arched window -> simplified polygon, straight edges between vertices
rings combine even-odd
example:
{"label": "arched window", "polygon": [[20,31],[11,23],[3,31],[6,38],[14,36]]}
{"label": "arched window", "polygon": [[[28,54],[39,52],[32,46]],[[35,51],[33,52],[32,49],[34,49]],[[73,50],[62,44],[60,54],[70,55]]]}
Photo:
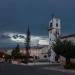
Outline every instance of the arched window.
{"label": "arched window", "polygon": [[56,23],[56,27],[58,27],[58,23]]}
{"label": "arched window", "polygon": [[50,27],[52,27],[52,23],[50,23]]}

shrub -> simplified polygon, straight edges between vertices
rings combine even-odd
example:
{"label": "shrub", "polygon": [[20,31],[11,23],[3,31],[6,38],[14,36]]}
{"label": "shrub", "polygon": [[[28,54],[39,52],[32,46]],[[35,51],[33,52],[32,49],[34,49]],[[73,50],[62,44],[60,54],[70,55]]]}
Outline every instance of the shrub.
{"label": "shrub", "polygon": [[64,68],[67,69],[75,69],[75,64],[73,63],[68,64],[64,65]]}

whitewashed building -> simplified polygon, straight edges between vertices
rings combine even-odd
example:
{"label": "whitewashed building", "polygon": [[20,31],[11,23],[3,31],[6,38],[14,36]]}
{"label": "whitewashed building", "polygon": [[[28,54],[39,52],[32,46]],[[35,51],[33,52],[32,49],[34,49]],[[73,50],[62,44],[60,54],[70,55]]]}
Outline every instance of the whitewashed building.
{"label": "whitewashed building", "polygon": [[55,43],[56,39],[59,38],[59,37],[61,33],[61,22],[59,18],[58,17],[54,17],[50,20],[48,28],[49,36],[49,50],[50,54],[49,58],[50,62],[55,62],[55,58],[56,54],[55,53],[52,49],[53,43]]}

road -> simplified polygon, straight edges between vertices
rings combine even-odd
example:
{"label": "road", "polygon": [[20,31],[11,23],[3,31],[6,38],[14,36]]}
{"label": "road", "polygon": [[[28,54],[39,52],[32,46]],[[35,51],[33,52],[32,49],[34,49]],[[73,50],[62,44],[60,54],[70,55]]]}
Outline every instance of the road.
{"label": "road", "polygon": [[[13,65],[13,64],[8,64],[8,63],[0,63],[0,75],[75,75],[75,74],[69,74],[70,73],[58,72],[58,71],[51,71],[51,70],[46,70],[42,68],[46,66],[41,66],[39,65],[39,66],[21,66],[21,65]],[[46,65],[47,66],[47,65]]]}

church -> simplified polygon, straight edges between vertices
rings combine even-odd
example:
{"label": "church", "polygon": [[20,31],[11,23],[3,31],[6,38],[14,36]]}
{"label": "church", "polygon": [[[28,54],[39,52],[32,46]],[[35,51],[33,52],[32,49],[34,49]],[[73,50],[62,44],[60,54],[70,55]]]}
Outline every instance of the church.
{"label": "church", "polygon": [[[51,63],[55,62],[55,58],[56,54],[52,48],[53,43],[56,43],[54,42],[58,39],[56,38],[62,37],[59,39],[63,40],[64,40],[64,39],[73,41],[75,44],[75,34],[68,35],[64,36],[61,36],[61,22],[60,18],[54,16],[53,18],[52,16],[52,18],[49,22],[48,28],[49,38],[48,37],[49,41],[48,39],[47,43],[45,43],[46,41],[45,40],[41,40],[39,43],[39,45],[42,41],[43,43],[43,44],[40,48],[40,46],[32,48],[30,48],[30,56],[35,57],[37,57],[37,61],[43,61],[41,60],[46,61],[44,60],[48,61],[53,62]],[[20,53],[25,54],[26,52],[25,48],[20,48]],[[7,54],[11,55],[12,49],[6,49],[8,50],[4,53],[8,53]],[[62,61],[64,58],[61,58]],[[2,49],[2,51],[3,51],[3,50]]]}
{"label": "church", "polygon": [[[50,54],[49,58],[50,62],[55,62],[55,58],[56,54],[52,49],[53,42],[54,44],[55,42],[56,41],[58,37],[59,38],[62,40],[69,40],[73,42],[74,44],[75,42],[75,34],[68,35],[64,36],[61,36],[61,22],[60,18],[54,16],[50,21],[49,24],[48,28],[49,36],[49,50]],[[64,58],[63,57],[63,59],[64,59]]]}

